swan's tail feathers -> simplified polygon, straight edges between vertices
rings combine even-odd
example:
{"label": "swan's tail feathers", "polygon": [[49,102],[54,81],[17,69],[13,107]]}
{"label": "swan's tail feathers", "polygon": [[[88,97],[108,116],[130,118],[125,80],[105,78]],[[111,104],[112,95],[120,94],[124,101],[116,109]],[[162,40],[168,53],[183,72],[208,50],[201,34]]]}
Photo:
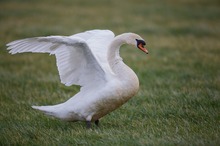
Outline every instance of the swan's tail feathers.
{"label": "swan's tail feathers", "polygon": [[43,112],[47,115],[52,116],[56,116],[55,113],[54,108],[51,106],[32,106],[32,108]]}

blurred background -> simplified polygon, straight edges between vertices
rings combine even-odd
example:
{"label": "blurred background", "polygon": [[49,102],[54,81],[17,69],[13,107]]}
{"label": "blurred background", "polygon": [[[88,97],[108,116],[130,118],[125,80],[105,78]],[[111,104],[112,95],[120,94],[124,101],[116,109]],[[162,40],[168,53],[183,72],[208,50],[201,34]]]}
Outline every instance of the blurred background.
{"label": "blurred background", "polygon": [[[174,145],[219,145],[220,129],[220,40],[220,2],[216,0],[168,0],[164,1],[154,0],[50,0],[0,0],[0,7],[0,132],[0,145],[10,144],[27,145],[35,144],[40,145],[84,144],[99,145],[103,144],[112,145],[159,145],[163,144]],[[11,41],[30,37],[54,35],[70,35],[92,29],[111,29],[116,35],[126,32],[133,32],[139,34],[147,41],[149,56],[130,46],[122,46],[121,54],[125,61],[138,75],[140,82],[140,90],[138,94],[122,107],[103,119],[101,127],[93,131],[86,132],[82,123],[67,123],[46,117],[30,108],[34,104],[55,104],[66,100],[79,91],[79,87],[75,86],[68,88],[60,83],[54,57],[50,57],[46,54],[27,54],[9,55],[6,49],[6,44]]]}

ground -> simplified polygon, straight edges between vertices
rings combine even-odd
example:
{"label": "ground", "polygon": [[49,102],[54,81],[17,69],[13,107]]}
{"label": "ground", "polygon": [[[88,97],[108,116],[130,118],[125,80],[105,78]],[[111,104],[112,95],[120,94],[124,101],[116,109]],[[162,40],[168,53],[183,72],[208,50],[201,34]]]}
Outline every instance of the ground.
{"label": "ground", "polygon": [[[219,1],[215,0],[169,0],[165,1],[153,0],[117,1],[97,0],[90,1],[74,0],[0,0],[0,107],[0,145],[220,145],[220,70],[219,66],[220,58],[220,18]],[[131,46],[123,46],[120,52],[125,61],[136,73],[140,81],[140,88],[139,93],[120,108],[101,119],[99,127],[93,126],[91,130],[87,130],[84,122],[73,123],[65,122],[46,116],[39,112],[32,109],[30,105],[44,105],[55,104],[65,101],[80,90],[77,86],[66,87],[60,83],[54,56],[46,54],[27,54],[9,55],[5,46],[8,42],[29,37],[53,35],[69,35],[91,29],[109,29],[118,34],[125,32],[134,32],[142,36],[146,41],[149,54],[147,55]]]}

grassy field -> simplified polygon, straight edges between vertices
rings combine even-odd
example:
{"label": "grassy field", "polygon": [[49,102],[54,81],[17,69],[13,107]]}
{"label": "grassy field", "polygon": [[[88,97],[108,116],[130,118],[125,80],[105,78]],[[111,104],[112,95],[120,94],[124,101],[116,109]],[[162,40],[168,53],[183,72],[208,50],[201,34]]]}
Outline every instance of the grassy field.
{"label": "grassy field", "polygon": [[[0,145],[115,145],[200,145],[220,145],[220,40],[220,2],[216,0],[170,0],[164,1],[152,0],[101,0],[6,0],[0,0]],[[46,105],[59,103],[65,101],[80,90],[78,86],[66,87],[60,83],[54,57],[47,54],[27,54],[10,55],[6,50],[5,44],[14,40],[28,37],[52,35],[69,35],[79,32],[96,28],[101,29],[109,29],[118,34],[125,32],[134,32],[139,34],[148,41],[149,56],[129,46],[125,46],[120,50],[124,60],[138,75],[140,82],[140,90],[138,94],[122,107],[101,119],[100,128],[94,127],[90,130],[86,130],[84,122],[71,123],[48,117],[32,109],[30,105]]]}

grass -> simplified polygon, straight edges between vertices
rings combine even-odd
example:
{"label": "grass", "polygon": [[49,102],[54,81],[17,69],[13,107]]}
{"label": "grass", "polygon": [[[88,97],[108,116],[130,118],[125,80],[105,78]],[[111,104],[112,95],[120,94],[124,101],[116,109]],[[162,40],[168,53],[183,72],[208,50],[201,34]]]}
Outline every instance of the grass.
{"label": "grass", "polygon": [[[73,0],[75,1],[65,0],[61,1],[55,0],[1,0],[0,5],[0,103],[0,145],[220,145],[220,70],[219,66],[220,58],[220,35],[219,20],[220,12],[219,8],[220,4],[217,0],[178,0],[158,1],[154,0],[116,1],[99,0],[89,1]],[[140,82],[140,92],[127,103],[117,110],[111,113],[102,119],[99,128],[94,126],[91,130],[86,130],[84,122],[71,123],[65,122],[45,116],[41,113],[31,109],[31,105],[46,105],[59,103],[64,101],[79,91],[79,86],[66,87],[60,83],[54,57],[47,54],[25,54],[11,55],[7,53],[5,44],[11,41],[28,37],[52,35],[69,35],[86,30],[95,29],[112,29],[116,34],[130,31],[138,33],[147,40],[150,54],[146,55],[129,46],[123,46],[121,53],[125,61],[138,75]]]}

